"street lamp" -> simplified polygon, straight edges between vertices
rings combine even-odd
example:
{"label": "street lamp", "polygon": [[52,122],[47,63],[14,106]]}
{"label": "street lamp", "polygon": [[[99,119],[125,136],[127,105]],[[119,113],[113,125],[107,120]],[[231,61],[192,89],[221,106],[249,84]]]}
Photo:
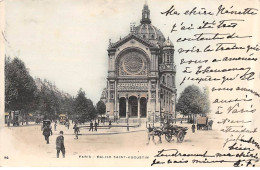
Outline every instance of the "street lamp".
{"label": "street lamp", "polygon": [[152,114],[153,120],[153,127],[154,127],[155,115],[154,111]]}
{"label": "street lamp", "polygon": [[151,111],[148,111],[148,115],[147,120],[150,124],[151,118]]}
{"label": "street lamp", "polygon": [[159,112],[160,111],[156,111],[156,115],[159,115],[159,119],[160,125],[161,127],[161,116]]}
{"label": "street lamp", "polygon": [[127,131],[129,131],[129,112],[127,112]]}
{"label": "street lamp", "polygon": [[110,111],[107,111],[106,117],[106,121],[108,121],[109,117]]}
{"label": "street lamp", "polygon": [[119,118],[118,111],[114,111],[116,112],[116,122],[119,123],[118,120]]}

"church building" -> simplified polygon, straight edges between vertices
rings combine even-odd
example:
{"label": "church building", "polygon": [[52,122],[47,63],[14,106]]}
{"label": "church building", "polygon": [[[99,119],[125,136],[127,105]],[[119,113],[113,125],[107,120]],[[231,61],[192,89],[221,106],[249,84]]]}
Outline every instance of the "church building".
{"label": "church building", "polygon": [[150,121],[156,119],[157,121],[161,118],[169,118],[173,117],[175,113],[176,95],[175,77],[176,73],[176,67],[174,63],[174,48],[173,44],[168,38],[166,39],[161,31],[152,24],[149,7],[145,4],[142,11],[142,18],[140,22],[140,25],[131,27],[130,32],[128,35],[114,43],[110,42],[108,49],[108,68],[107,85],[105,94],[106,114],[111,118],[115,118],[124,123],[126,119],[130,122],[137,122],[141,120],[143,122]]}

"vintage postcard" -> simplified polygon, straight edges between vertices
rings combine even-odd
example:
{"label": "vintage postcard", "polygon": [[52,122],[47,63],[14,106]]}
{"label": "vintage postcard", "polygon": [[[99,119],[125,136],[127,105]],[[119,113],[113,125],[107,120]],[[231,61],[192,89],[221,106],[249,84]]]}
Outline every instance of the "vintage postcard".
{"label": "vintage postcard", "polygon": [[83,167],[259,167],[260,145],[260,11],[260,0],[228,0],[224,1],[212,0],[86,0],[0,0],[0,60],[0,167],[62,167],[66,166]]}

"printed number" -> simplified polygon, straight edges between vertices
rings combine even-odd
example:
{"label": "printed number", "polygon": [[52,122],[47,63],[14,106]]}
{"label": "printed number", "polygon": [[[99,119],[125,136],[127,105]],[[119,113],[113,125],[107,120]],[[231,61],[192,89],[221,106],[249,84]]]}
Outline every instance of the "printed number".
{"label": "printed number", "polygon": [[9,159],[9,157],[8,156],[4,156],[4,159]]}

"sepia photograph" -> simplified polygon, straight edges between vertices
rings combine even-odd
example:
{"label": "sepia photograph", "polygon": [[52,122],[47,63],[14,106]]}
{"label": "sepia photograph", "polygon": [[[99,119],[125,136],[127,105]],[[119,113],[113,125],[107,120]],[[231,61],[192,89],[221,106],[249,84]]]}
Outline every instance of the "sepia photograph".
{"label": "sepia photograph", "polygon": [[0,7],[0,120],[0,167],[259,167],[260,141],[260,68],[260,0],[221,1],[163,0],[0,0]]}

